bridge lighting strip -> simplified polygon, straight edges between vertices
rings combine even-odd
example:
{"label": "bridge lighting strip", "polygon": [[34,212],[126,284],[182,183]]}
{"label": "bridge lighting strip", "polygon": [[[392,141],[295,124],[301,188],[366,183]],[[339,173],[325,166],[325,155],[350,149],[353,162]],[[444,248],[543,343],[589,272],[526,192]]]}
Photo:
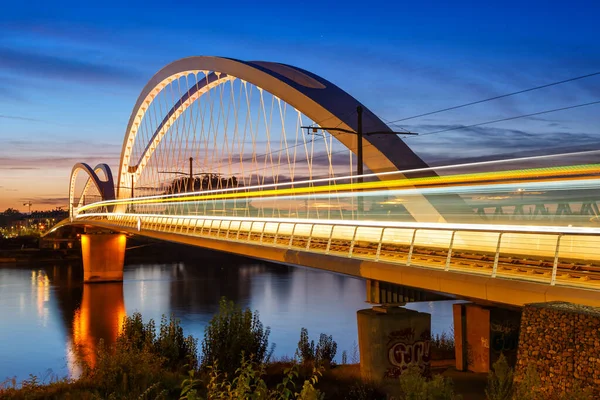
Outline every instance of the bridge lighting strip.
{"label": "bridge lighting strip", "polygon": [[391,221],[334,220],[320,219],[277,218],[231,217],[225,216],[221,217],[181,215],[124,213],[92,213],[76,215],[76,219],[84,219],[88,217],[97,217],[118,216],[144,218],[152,217],[161,218],[173,218],[203,220],[225,220],[247,222],[282,223],[301,224],[334,225],[387,228],[422,229],[453,231],[474,231],[497,232],[524,233],[553,234],[592,235],[600,235],[600,228],[549,226],[530,225],[526,226],[518,225],[477,224],[455,223],[422,223]]}
{"label": "bridge lighting strip", "polygon": [[[379,173],[363,174],[363,178],[387,176],[391,175],[420,172],[441,170],[493,164],[501,164],[510,162],[538,160],[561,157],[576,156],[599,153],[598,150],[587,151],[550,155],[525,157],[510,159],[458,164],[435,167],[421,168],[409,170],[393,171]],[[269,187],[273,187],[328,182],[349,179],[355,179],[359,175],[351,175],[341,177],[323,178],[312,180],[279,183],[244,187],[245,190],[252,189],[261,189]],[[146,199],[170,197],[178,197],[186,195],[190,193],[179,193],[177,194],[146,196],[136,198],[138,199]],[[208,191],[204,191],[205,194],[229,192],[239,190],[239,188],[232,188],[228,189],[221,189]],[[102,204],[117,200],[107,200],[96,204]]]}
{"label": "bridge lighting strip", "polygon": [[[296,188],[268,190],[262,190],[250,192],[240,192],[240,190],[257,188],[261,186],[250,187],[241,189],[235,187],[236,193],[223,193],[223,191],[211,191],[215,194],[197,192],[193,195],[183,194],[179,197],[151,196],[147,198],[139,198],[123,200],[113,200],[94,203],[81,207],[77,211],[83,211],[100,206],[108,205],[169,203],[175,203],[199,200],[209,200],[243,198],[266,197],[285,195],[310,194],[328,192],[341,192],[345,190],[386,189],[431,185],[466,183],[471,184],[496,179],[516,179],[520,182],[527,178],[553,177],[560,173],[566,176],[595,173],[600,172],[600,164],[585,164],[577,166],[567,166],[505,171],[490,172],[419,178],[408,178],[395,180],[368,182],[358,184],[350,183],[336,185]],[[583,177],[579,179],[592,179],[596,177]]]}
{"label": "bridge lighting strip", "polygon": [[[344,192],[336,194],[320,194],[297,196],[285,195],[287,196],[279,196],[254,198],[254,200],[267,202],[272,201],[281,201],[290,200],[295,201],[312,200],[310,201],[329,199],[334,195],[336,200],[343,199],[361,197],[365,198],[387,196],[397,196],[408,197],[412,195],[440,195],[451,194],[466,195],[516,192],[519,189],[523,189],[523,184],[509,183],[511,184],[500,184],[473,186],[457,186],[436,188],[386,190],[374,191],[358,193],[356,192]],[[576,181],[570,180],[568,181],[530,182],[526,187],[528,191],[537,191],[542,190],[546,191],[557,190],[565,191],[582,190],[588,190],[600,187],[600,180],[590,180]],[[202,204],[213,200],[199,199],[201,200],[180,201],[176,202],[172,201],[166,201],[158,203],[147,203],[146,206],[151,205],[170,206],[175,205]],[[227,212],[234,209],[229,208],[221,210],[215,210],[212,212]],[[409,199],[397,202],[400,204],[410,203]]]}

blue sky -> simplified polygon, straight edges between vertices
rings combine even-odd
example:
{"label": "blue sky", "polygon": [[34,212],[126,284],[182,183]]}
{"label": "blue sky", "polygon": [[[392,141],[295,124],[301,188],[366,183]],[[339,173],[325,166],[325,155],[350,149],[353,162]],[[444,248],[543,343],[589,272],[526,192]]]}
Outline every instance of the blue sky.
{"label": "blue sky", "polygon": [[[65,203],[70,167],[77,161],[116,163],[132,106],[146,81],[165,64],[189,55],[217,55],[248,60],[269,60],[295,65],[325,77],[359,99],[380,117],[393,120],[577,76],[600,71],[600,3],[596,1],[547,2],[538,1],[498,2],[496,6],[479,2],[330,2],[326,1],[198,2],[99,2],[90,7],[81,2],[4,2],[0,16],[0,209],[15,207],[23,209],[22,202],[31,199],[39,210]],[[600,105],[476,128],[407,139],[407,143],[428,160],[476,157],[524,152],[556,152],[559,148],[599,147]],[[480,105],[403,122],[403,127],[424,133],[460,124],[466,125],[517,115],[600,100],[600,75],[559,86]]]}

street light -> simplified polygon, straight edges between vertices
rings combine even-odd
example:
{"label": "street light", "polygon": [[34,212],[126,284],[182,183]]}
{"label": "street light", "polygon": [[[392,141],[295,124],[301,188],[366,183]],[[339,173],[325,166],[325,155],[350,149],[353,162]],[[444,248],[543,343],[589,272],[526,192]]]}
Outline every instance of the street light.
{"label": "street light", "polygon": [[[418,133],[410,132],[382,131],[377,131],[363,132],[362,120],[363,112],[363,107],[359,105],[356,109],[357,113],[357,128],[356,132],[352,130],[335,127],[325,127],[301,126],[301,128],[312,129],[314,134],[318,130],[334,131],[352,134],[357,134],[357,183],[363,183],[363,142],[362,144],[363,135],[380,134],[391,134],[398,135],[396,134],[411,135],[418,135]],[[362,199],[359,195],[358,202],[358,211],[362,213],[363,209]]]}

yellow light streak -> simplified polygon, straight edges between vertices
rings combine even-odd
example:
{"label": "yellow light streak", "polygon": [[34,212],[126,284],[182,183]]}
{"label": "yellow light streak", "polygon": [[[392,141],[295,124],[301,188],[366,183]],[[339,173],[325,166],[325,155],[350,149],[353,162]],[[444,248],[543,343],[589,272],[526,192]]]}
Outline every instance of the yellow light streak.
{"label": "yellow light streak", "polygon": [[521,170],[501,171],[415,178],[358,183],[351,183],[311,187],[264,190],[249,192],[218,193],[213,194],[205,193],[166,198],[162,197],[148,199],[126,200],[115,200],[89,204],[78,209],[79,212],[102,206],[113,205],[128,205],[174,203],[205,200],[223,200],[241,198],[253,198],[322,193],[336,193],[350,191],[361,191],[377,189],[391,189],[439,186],[462,184],[472,185],[492,181],[501,181],[505,183],[527,182],[533,180],[538,181],[553,178],[559,176],[572,179],[593,179],[598,177],[589,175],[600,173],[600,164],[585,164],[583,165],[540,168]]}
{"label": "yellow light streak", "polygon": [[[138,217],[143,219],[156,218],[225,221],[232,221],[266,223],[299,224],[309,224],[329,226],[333,225],[355,227],[399,228],[414,229],[426,229],[450,231],[476,231],[499,232],[515,232],[549,234],[600,235],[600,228],[590,227],[557,226],[541,225],[515,225],[493,224],[461,223],[406,222],[398,221],[352,220],[330,219],[275,218],[263,217],[213,216],[181,215],[148,214],[132,213],[90,213],[77,215],[76,219],[83,219],[91,217],[127,217],[133,219]],[[119,223],[117,220],[108,222]]]}

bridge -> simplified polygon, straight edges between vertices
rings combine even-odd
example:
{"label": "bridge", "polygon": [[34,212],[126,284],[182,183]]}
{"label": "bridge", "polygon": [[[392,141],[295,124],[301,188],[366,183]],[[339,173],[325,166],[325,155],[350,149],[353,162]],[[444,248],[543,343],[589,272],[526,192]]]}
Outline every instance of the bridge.
{"label": "bridge", "polygon": [[[85,282],[122,281],[126,236],[135,235],[218,250],[275,262],[321,269],[362,278],[367,281],[367,302],[389,306],[449,296],[476,302],[480,311],[456,305],[455,330],[459,347],[481,353],[481,372],[490,367],[489,349],[470,338],[473,327],[499,314],[486,308],[495,305],[517,309],[528,303],[562,301],[600,307],[600,236],[598,194],[600,164],[581,164],[564,159],[577,160],[579,155],[533,157],[429,168],[376,114],[334,84],[306,70],[278,63],[201,56],[177,60],[157,72],[144,87],[128,120],[116,177],[107,163],[93,167],[81,161],[72,168],[69,189],[70,218],[53,227],[49,234],[65,226],[83,226],[87,232],[81,236]],[[404,313],[385,321],[386,307],[375,313],[358,311],[361,354],[375,357],[360,361],[366,377],[398,373],[400,365],[386,364],[371,346],[373,332],[386,332],[408,323],[427,336],[428,317]],[[457,357],[466,369],[466,353]]]}
{"label": "bridge", "polygon": [[[589,305],[599,305],[600,264],[597,194],[597,164],[557,166],[559,160],[549,157],[429,168],[386,124],[350,95],[321,77],[292,66],[267,62],[251,62],[215,57],[190,57],[171,63],[159,71],[141,91],[127,125],[116,181],[108,165],[75,164],[70,178],[70,220],[58,225],[79,225],[222,250],[268,260],[325,269],[372,280],[369,284],[384,282],[461,297],[519,306],[532,301],[566,300]],[[120,279],[118,269],[111,273],[90,273],[86,280]],[[356,176],[358,150],[369,172]],[[101,239],[91,234],[83,238],[84,244]],[[538,168],[517,168],[534,164]]]}

